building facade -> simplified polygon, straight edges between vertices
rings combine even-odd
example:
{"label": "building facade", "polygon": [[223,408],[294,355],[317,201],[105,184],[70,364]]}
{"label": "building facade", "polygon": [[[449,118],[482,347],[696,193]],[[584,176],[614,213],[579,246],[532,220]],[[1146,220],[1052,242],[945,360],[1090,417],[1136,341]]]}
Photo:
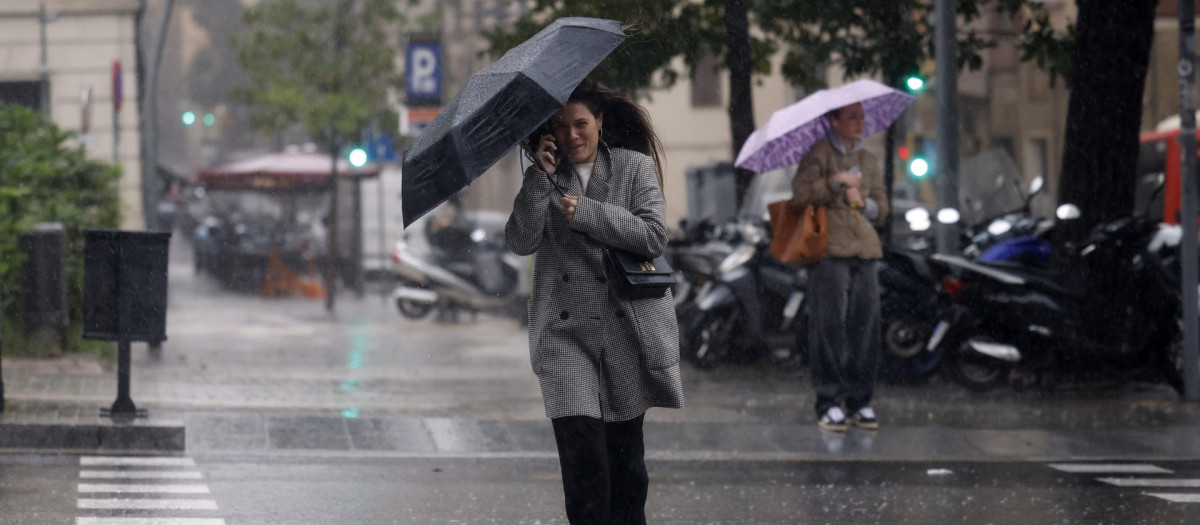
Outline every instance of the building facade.
{"label": "building facade", "polygon": [[[88,158],[118,164],[123,172],[119,184],[124,228],[140,229],[142,224],[138,73],[137,32],[141,1],[134,0],[0,0],[0,102],[15,103],[48,110],[53,122],[62,129],[77,133],[77,143],[84,147]],[[120,63],[120,111],[115,111],[114,63]]]}

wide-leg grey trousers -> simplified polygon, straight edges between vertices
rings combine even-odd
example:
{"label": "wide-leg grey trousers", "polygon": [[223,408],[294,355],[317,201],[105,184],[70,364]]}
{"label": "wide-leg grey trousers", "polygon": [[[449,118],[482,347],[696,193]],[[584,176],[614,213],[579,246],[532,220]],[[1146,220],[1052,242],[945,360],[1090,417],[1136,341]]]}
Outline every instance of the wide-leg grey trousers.
{"label": "wide-leg grey trousers", "polygon": [[812,381],[817,399],[815,407],[819,418],[830,406],[843,405],[849,414],[870,403],[881,360],[880,303],[877,269],[878,259],[840,258],[826,258],[813,265],[809,272],[808,296],[809,330],[808,336]]}

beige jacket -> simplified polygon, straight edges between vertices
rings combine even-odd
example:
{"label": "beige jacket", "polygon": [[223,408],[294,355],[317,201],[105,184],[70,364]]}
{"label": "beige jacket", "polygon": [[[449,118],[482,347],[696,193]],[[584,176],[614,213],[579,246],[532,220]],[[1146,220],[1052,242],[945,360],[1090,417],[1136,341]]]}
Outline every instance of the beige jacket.
{"label": "beige jacket", "polygon": [[825,205],[829,235],[826,257],[850,257],[877,259],[883,257],[880,240],[870,221],[864,215],[865,210],[858,210],[850,207],[845,198],[845,189],[840,187],[833,179],[833,175],[856,166],[862,174],[863,180],[860,190],[863,198],[873,200],[878,212],[874,219],[877,224],[882,224],[889,212],[884,181],[876,157],[861,149],[844,154],[828,140],[821,140],[802,158],[792,183],[793,195],[792,203],[796,205]]}

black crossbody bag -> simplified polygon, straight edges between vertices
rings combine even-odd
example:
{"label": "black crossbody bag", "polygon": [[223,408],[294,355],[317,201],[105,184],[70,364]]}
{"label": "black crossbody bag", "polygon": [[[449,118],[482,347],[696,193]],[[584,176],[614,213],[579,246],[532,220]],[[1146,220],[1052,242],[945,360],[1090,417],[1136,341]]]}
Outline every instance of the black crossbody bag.
{"label": "black crossbody bag", "polygon": [[[620,298],[629,300],[638,299],[661,298],[677,282],[672,268],[664,256],[659,256],[651,259],[626,250],[605,246],[603,248],[606,274],[612,288]],[[560,195],[566,195],[551,175],[546,174]]]}

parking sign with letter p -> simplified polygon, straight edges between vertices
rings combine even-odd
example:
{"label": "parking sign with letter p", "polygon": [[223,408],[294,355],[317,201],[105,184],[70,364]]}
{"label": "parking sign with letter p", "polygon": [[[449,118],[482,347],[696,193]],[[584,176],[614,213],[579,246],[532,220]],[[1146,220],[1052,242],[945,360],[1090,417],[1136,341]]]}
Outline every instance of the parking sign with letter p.
{"label": "parking sign with letter p", "polygon": [[407,49],[406,58],[406,102],[408,106],[435,106],[441,104],[441,44],[437,42],[410,42]]}

